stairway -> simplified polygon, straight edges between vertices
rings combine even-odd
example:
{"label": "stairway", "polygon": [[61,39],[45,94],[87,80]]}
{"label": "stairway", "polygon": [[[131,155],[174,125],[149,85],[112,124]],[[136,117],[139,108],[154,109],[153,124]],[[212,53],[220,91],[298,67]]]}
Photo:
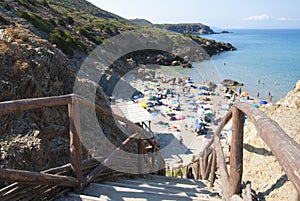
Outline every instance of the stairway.
{"label": "stairway", "polygon": [[198,181],[190,179],[183,179],[158,176],[151,175],[146,178],[140,178],[133,180],[118,179],[117,181],[113,182],[107,182],[99,184],[94,183],[87,187],[81,195],[78,195],[73,193],[69,193],[63,197],[56,200],[57,201],[105,201],[109,200],[120,201],[156,201],[169,200],[192,201],[204,201],[221,200],[220,196],[215,192],[211,192],[207,186],[207,181]]}

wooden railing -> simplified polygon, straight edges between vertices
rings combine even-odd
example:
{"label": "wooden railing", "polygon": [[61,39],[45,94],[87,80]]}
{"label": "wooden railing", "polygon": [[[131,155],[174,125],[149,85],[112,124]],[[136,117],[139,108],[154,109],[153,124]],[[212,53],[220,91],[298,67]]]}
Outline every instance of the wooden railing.
{"label": "wooden railing", "polygon": [[[236,102],[221,121],[210,142],[205,146],[204,151],[200,154],[198,159],[184,167],[180,167],[181,169],[196,165],[196,179],[208,179],[208,174],[210,174],[209,178],[212,186],[215,179],[215,171],[217,166],[220,172],[222,187],[222,196],[225,200],[236,199],[236,195],[241,194],[241,187],[243,168],[243,140],[244,116],[246,115],[254,125],[259,135],[265,143],[270,149],[274,156],[282,167],[290,181],[292,182],[299,195],[300,193],[300,145],[295,142],[292,138],[288,136],[285,132],[275,121],[271,119],[260,110],[244,102]],[[232,135],[231,142],[229,172],[228,170],[220,140],[220,135],[222,130],[232,118]],[[248,189],[246,200],[251,200],[250,192],[251,188],[248,183],[246,190]]]}
{"label": "wooden railing", "polygon": [[[21,170],[8,169],[0,168],[0,181],[15,182],[36,185],[38,185],[73,187],[76,193],[80,193],[84,187],[97,179],[97,178],[105,168],[105,165],[116,156],[118,150],[122,150],[131,143],[136,142],[138,148],[137,152],[142,155],[146,153],[144,138],[152,147],[152,151],[156,153],[155,155],[159,157],[160,166],[157,174],[165,175],[164,167],[165,167],[164,161],[159,151],[159,149],[151,139],[150,139],[145,130],[123,117],[111,113],[80,96],[73,94],[60,96],[37,98],[0,102],[0,115],[28,110],[54,106],[68,105],[68,109],[70,128],[70,165],[67,167],[71,168],[72,176],[54,175],[57,171],[52,171],[54,174],[47,172],[36,172]],[[82,104],[93,109],[102,115],[112,117],[117,120],[124,122],[136,132],[129,137],[114,151],[90,170],[86,173],[86,167],[84,167],[82,152],[82,144],[80,138],[80,120],[79,105]],[[154,170],[154,157],[151,162],[144,157],[139,157],[139,172],[143,172],[143,166],[145,161]],[[0,194],[7,191],[11,187],[5,188],[7,189],[0,190]]]}

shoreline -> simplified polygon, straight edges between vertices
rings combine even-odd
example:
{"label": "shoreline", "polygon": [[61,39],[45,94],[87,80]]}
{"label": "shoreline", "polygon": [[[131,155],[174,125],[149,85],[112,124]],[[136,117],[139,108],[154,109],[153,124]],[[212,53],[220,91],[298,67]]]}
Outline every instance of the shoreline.
{"label": "shoreline", "polygon": [[[126,80],[130,86],[143,94],[132,96],[134,98],[130,101],[125,99],[125,101],[121,98],[115,100],[115,104],[119,105],[130,104],[135,104],[139,107],[143,107],[149,111],[151,115],[151,129],[154,140],[157,140],[164,158],[168,167],[183,165],[190,163],[203,149],[210,140],[221,119],[232,105],[232,97],[225,96],[226,86],[220,83],[214,84],[208,81],[201,83],[197,83],[187,77],[179,77],[165,76],[160,69],[151,70],[152,76],[148,77],[143,75],[136,79]],[[200,123],[205,126],[206,132],[198,134],[199,129],[196,122]],[[230,136],[230,124],[222,132],[226,136]],[[253,98],[253,102],[259,106],[259,102]],[[239,98],[243,101],[246,99]]]}

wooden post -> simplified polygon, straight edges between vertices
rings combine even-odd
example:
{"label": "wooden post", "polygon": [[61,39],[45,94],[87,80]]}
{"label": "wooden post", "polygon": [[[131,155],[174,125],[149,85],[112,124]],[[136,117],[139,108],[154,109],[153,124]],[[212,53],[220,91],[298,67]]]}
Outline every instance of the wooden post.
{"label": "wooden post", "polygon": [[235,194],[240,194],[241,190],[241,186],[243,167],[243,140],[244,118],[244,113],[235,107],[233,108],[232,131],[231,149],[230,158],[230,169],[229,188],[228,195],[230,199],[230,197]]}
{"label": "wooden post", "polygon": [[209,159],[208,157],[209,160],[205,171],[204,180],[207,180],[209,176],[210,170],[211,172],[211,168],[213,161],[213,156],[211,153]]}
{"label": "wooden post", "polygon": [[153,145],[151,145],[151,153],[152,151],[151,156],[151,161],[152,165],[153,173],[155,173],[156,167],[156,161],[155,163],[156,159],[155,155],[156,157],[155,146]]}
{"label": "wooden post", "polygon": [[180,177],[183,178],[183,174],[182,167],[180,167]]}
{"label": "wooden post", "polygon": [[217,167],[216,164],[216,151],[217,150],[213,149],[212,156],[212,163],[210,175],[210,187],[213,187],[213,184],[215,180],[215,177],[216,173],[215,175],[216,167]]}
{"label": "wooden post", "polygon": [[200,179],[200,174],[199,176],[200,172],[200,169],[199,158],[196,162],[196,178],[197,180]]}
{"label": "wooden post", "polygon": [[208,178],[204,178],[207,176],[205,176],[208,169],[209,163],[208,165],[209,156],[208,149],[205,149],[204,152],[204,170],[203,179],[207,180],[206,179]]}
{"label": "wooden post", "polygon": [[189,166],[187,164],[186,169],[186,178],[190,177],[189,176]]}
{"label": "wooden post", "polygon": [[199,159],[200,165],[200,179],[203,179],[204,177],[204,167],[203,162],[203,158],[202,155]]}
{"label": "wooden post", "polygon": [[143,139],[137,139],[138,147],[138,171],[137,173],[141,176],[143,176],[144,168],[143,152]]}
{"label": "wooden post", "polygon": [[77,100],[73,100],[73,103],[69,104],[68,105],[69,116],[70,128],[70,158],[71,168],[73,172],[73,176],[77,178],[78,182],[79,180],[78,186],[75,187],[75,193],[80,193],[83,188],[83,184],[82,165],[82,146],[80,138],[80,117],[79,113],[80,109],[79,107],[79,103]]}

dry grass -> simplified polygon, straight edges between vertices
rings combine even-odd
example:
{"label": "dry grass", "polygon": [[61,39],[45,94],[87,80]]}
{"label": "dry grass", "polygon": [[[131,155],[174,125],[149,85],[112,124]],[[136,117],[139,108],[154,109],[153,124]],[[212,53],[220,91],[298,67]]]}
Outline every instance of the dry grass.
{"label": "dry grass", "polygon": [[7,37],[13,38],[16,42],[23,42],[28,41],[29,38],[28,34],[25,30],[21,29],[20,29],[17,27],[14,28],[13,26],[10,26],[6,29],[6,33]]}
{"label": "dry grass", "polygon": [[20,70],[24,70],[29,68],[29,63],[28,65],[27,61],[21,60],[17,60],[14,65],[13,70],[14,68],[14,72],[16,72]]}

